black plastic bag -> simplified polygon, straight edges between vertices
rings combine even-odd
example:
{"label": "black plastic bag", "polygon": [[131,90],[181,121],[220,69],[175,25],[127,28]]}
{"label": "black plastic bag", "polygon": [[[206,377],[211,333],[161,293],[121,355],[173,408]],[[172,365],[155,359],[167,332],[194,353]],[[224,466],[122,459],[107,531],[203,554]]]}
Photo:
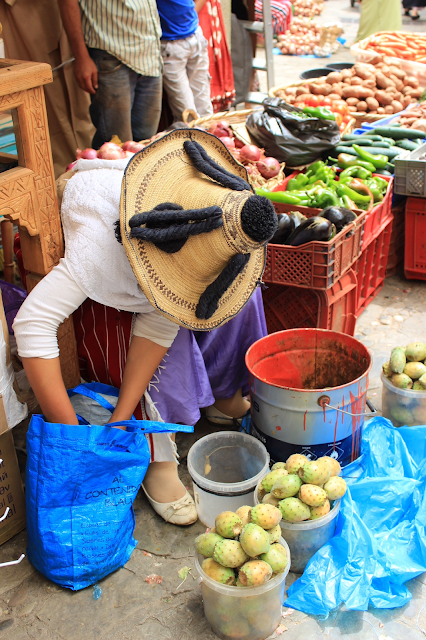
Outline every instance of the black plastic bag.
{"label": "black plastic bag", "polygon": [[246,126],[254,143],[265,150],[266,155],[274,157],[280,162],[285,162],[290,167],[299,167],[313,162],[331,151],[340,141],[339,127],[335,121],[308,117],[301,110],[290,105],[278,98],[268,98],[263,101],[264,111],[254,111],[247,119]]}

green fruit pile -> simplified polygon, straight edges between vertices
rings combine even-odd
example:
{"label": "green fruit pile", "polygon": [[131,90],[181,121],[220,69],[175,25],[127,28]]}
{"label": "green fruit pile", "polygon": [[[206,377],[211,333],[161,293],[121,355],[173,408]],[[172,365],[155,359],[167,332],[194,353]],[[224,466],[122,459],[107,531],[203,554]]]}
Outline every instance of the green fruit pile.
{"label": "green fruit pile", "polygon": [[279,523],[282,518],[281,510],[269,504],[259,504],[254,507],[242,506],[236,512],[226,511],[217,516],[214,528],[196,538],[195,545],[197,552],[205,558],[202,564],[203,571],[212,579],[223,584],[239,587],[254,587],[259,586],[270,580],[273,575],[284,572],[287,567],[289,560],[286,548],[279,543],[281,536],[281,529]]}
{"label": "green fruit pile", "polygon": [[392,350],[391,356],[389,362],[383,364],[383,373],[391,382],[395,387],[403,389],[412,389],[415,391],[426,391],[426,343],[416,342],[410,344],[406,347],[397,347]]}
{"label": "green fruit pile", "polygon": [[280,510],[283,520],[293,523],[321,518],[327,514],[331,508],[330,501],[340,500],[346,492],[347,488],[345,480],[339,476],[341,469],[339,462],[331,457],[325,456],[315,460],[310,460],[302,454],[292,454],[285,463],[281,462],[274,464],[270,472],[263,478],[258,494],[258,499],[263,504],[269,504],[275,506]]}

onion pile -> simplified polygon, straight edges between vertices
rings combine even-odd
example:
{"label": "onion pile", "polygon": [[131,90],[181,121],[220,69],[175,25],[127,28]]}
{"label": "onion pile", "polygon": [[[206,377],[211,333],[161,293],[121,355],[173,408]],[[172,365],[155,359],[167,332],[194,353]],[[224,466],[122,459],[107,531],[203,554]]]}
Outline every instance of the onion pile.
{"label": "onion pile", "polygon": [[284,34],[278,36],[278,41],[277,46],[280,48],[283,55],[305,55],[312,54],[320,39],[320,29],[318,25],[311,20],[306,18],[295,18],[292,23],[288,31]]}
{"label": "onion pile", "polygon": [[317,2],[314,0],[293,0],[294,15],[297,17],[302,17],[311,18],[315,16],[320,15],[324,9],[324,2]]}
{"label": "onion pile", "polygon": [[[110,160],[122,159],[131,156],[145,148],[144,144],[129,140],[121,145],[110,142],[104,143],[98,151],[92,148],[87,148],[83,150],[77,149],[76,152],[76,160],[80,160],[80,158],[89,160],[99,158],[99,159]],[[74,161],[68,165],[66,170],[68,171],[73,169],[77,161]]]}

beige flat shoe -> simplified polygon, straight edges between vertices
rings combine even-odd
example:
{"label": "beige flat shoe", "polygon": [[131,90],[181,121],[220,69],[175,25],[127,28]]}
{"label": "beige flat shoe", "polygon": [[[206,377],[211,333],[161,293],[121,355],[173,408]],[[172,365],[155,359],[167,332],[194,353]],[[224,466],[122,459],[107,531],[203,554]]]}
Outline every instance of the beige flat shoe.
{"label": "beige flat shoe", "polygon": [[223,425],[236,426],[240,428],[242,420],[248,412],[237,418],[234,418],[225,414],[217,409],[215,405],[211,405],[205,409],[205,416],[209,422],[216,424]]}
{"label": "beige flat shoe", "polygon": [[142,488],[148,500],[156,513],[162,517],[167,522],[177,525],[183,526],[192,524],[196,522],[198,518],[196,507],[193,499],[187,491],[183,497],[176,501],[168,503],[160,503],[153,500],[149,495],[142,484]]}

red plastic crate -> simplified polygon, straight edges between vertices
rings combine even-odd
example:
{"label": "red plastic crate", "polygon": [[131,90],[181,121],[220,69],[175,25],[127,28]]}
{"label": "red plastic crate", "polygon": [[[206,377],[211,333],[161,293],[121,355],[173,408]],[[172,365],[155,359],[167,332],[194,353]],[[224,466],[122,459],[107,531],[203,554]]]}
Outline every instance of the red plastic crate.
{"label": "red plastic crate", "polygon": [[383,286],[386,272],[393,222],[393,215],[389,219],[385,221],[377,236],[362,253],[355,266],[358,280],[356,314],[357,318],[361,313],[377,295]]}
{"label": "red plastic crate", "polygon": [[369,212],[367,214],[364,227],[364,234],[362,242],[362,250],[364,251],[373,240],[375,240],[380,233],[385,222],[389,220],[392,214],[391,208],[392,206],[393,184],[393,177],[380,176],[388,182],[388,186],[386,194],[382,202],[378,204]]}
{"label": "red plastic crate", "polygon": [[405,198],[404,201],[401,203],[392,207],[392,214],[394,217],[392,231],[385,277],[390,277],[395,274],[400,264],[404,259],[405,227]]}
{"label": "red plastic crate", "polygon": [[426,280],[426,200],[423,198],[416,198],[410,197],[407,198],[405,214],[405,250],[404,269],[406,278],[411,279],[415,279]]}
{"label": "red plastic crate", "polygon": [[295,328],[322,328],[338,331],[350,335],[354,334],[356,320],[357,280],[354,271],[349,270],[337,283],[327,290],[318,290],[273,284],[263,291],[263,298],[267,327],[269,333]]}

